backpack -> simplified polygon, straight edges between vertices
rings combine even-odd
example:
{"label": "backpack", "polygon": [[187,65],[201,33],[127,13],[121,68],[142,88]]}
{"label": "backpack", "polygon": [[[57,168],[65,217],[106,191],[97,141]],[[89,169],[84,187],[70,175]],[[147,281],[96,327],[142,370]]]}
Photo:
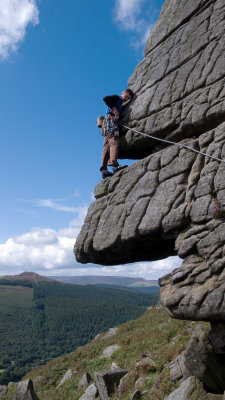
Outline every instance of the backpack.
{"label": "backpack", "polygon": [[99,118],[98,116],[97,123],[98,127],[101,128],[101,132],[102,136],[107,136],[108,134],[112,134],[116,137],[120,136],[119,135],[119,128],[118,123],[115,119],[110,116],[112,115],[107,114],[106,117],[100,116]]}

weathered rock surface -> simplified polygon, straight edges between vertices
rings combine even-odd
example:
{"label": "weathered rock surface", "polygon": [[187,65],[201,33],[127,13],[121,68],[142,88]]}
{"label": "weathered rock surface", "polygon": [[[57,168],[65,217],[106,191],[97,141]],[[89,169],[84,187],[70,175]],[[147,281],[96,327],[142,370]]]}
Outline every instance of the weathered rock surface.
{"label": "weathered rock surface", "polygon": [[138,389],[133,392],[135,393],[132,393],[131,397],[130,395],[130,400],[140,400],[141,398],[141,391]]}
{"label": "weathered rock surface", "polygon": [[[89,208],[85,222],[76,242],[75,249],[77,260],[81,262],[91,262],[108,265],[144,260],[154,260],[177,254],[184,259],[182,266],[160,280],[162,302],[174,317],[185,319],[213,321],[225,321],[225,315],[224,293],[225,287],[224,273],[225,259],[225,219],[215,217],[219,203],[224,208],[225,180],[225,164],[213,160],[180,147],[179,145],[174,145],[133,164],[128,168],[119,172],[111,178],[100,182],[95,189],[96,200]],[[225,123],[221,123],[218,127],[203,134],[198,139],[189,142],[190,147],[206,152],[211,155],[221,156],[225,160]]]}
{"label": "weathered rock surface", "polygon": [[115,390],[115,387],[118,387],[121,379],[129,372],[125,369],[119,369],[117,370],[111,370],[100,372],[96,372],[94,375],[96,384],[99,394],[101,400],[105,400],[113,394]]}
{"label": "weathered rock surface", "polygon": [[0,385],[0,399],[2,399],[2,397],[6,394],[8,389],[7,386],[3,385]]}
{"label": "weathered rock surface", "polygon": [[165,400],[223,400],[223,395],[221,394],[216,395],[214,394],[208,393],[203,389],[203,385],[197,377],[191,376],[181,383],[180,387],[170,394]]}
{"label": "weathered rock surface", "polygon": [[217,393],[223,393],[225,389],[225,384],[224,380],[225,372],[225,358],[216,354],[209,340],[207,332],[203,328],[200,323],[195,329],[189,342],[185,350],[174,360],[170,364],[170,378],[172,382],[182,379],[185,380],[191,376],[194,376],[200,380],[204,385],[208,392]]}
{"label": "weathered rock surface", "polygon": [[69,369],[63,377],[57,386],[58,389],[61,385],[65,384],[63,383],[72,377],[72,376],[77,374],[78,372],[75,370]]}
{"label": "weathered rock surface", "polygon": [[130,382],[129,382],[132,376],[132,372],[129,372],[127,373],[121,378],[118,386],[118,390],[119,398],[122,398],[124,392],[130,388]]}
{"label": "weathered rock surface", "polygon": [[84,394],[78,399],[81,400],[94,400],[98,395],[98,391],[97,387],[93,384],[91,384],[86,390]]}
{"label": "weathered rock surface", "polygon": [[19,382],[19,383],[17,387],[16,392],[13,398],[13,400],[39,400],[39,399],[35,393],[34,390],[32,381],[29,379],[27,379],[27,380]]}
{"label": "weathered rock surface", "polygon": [[119,350],[120,348],[120,346],[116,344],[115,344],[113,345],[112,345],[104,349],[102,354],[101,354],[100,358],[105,358],[109,359],[115,351]]}
{"label": "weathered rock surface", "polygon": [[[178,141],[209,130],[225,119],[225,74],[224,70],[225,60],[225,27],[224,23],[225,5],[223,0],[167,0],[163,6],[160,17],[154,28],[146,46],[144,59],[136,68],[128,83],[135,94],[135,98],[127,108],[124,124],[139,131],[143,131],[157,137]],[[128,131],[123,139],[120,154],[121,158],[131,158],[136,159],[145,157],[152,151],[156,151],[156,147],[159,143],[153,140]]]}
{"label": "weathered rock surface", "polygon": [[83,389],[87,388],[87,387],[91,381],[91,377],[89,373],[84,373],[80,380],[78,384],[78,389]]}

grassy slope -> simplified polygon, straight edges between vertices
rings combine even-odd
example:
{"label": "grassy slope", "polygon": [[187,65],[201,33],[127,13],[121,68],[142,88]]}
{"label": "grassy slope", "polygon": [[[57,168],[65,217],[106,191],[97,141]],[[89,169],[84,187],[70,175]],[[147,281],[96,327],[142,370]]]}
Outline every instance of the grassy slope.
{"label": "grassy slope", "polygon": [[[120,367],[132,371],[129,384],[125,387],[121,397],[123,399],[128,400],[131,394],[134,390],[134,383],[139,376],[151,376],[153,382],[157,380],[155,386],[154,393],[144,395],[144,399],[148,400],[162,400],[174,389],[171,384],[169,378],[169,368],[164,366],[184,350],[189,339],[197,323],[189,321],[183,321],[175,320],[168,316],[161,306],[155,306],[145,313],[138,319],[121,325],[116,335],[110,338],[102,340],[102,334],[85,346],[79,348],[74,352],[51,361],[40,369],[34,370],[27,374],[25,378],[34,378],[41,375],[43,378],[42,385],[36,388],[36,392],[40,400],[77,400],[81,396],[82,392],[77,390],[77,384],[79,380],[84,372],[89,372],[93,378],[93,372],[109,369],[113,361]],[[138,373],[135,369],[135,363],[141,360],[143,352],[147,353],[156,363],[157,367],[157,371],[153,372],[143,370]],[[120,345],[121,349],[114,353],[110,360],[102,359],[99,358],[103,350],[110,345],[116,343]],[[76,369],[79,373],[68,381],[57,390],[56,387],[62,377],[69,368]],[[12,387],[6,396],[3,397],[4,400],[11,400],[16,387]],[[151,388],[152,382],[147,388]],[[118,398],[117,393],[114,398]]]}

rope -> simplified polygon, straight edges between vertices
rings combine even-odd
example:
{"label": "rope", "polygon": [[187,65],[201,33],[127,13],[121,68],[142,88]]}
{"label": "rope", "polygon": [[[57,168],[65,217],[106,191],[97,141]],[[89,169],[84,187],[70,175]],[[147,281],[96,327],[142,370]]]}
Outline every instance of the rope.
{"label": "rope", "polygon": [[172,141],[170,141],[152,136],[138,131],[134,129],[128,127],[124,125],[120,124],[123,127],[129,130],[152,139],[172,145],[179,145],[179,146],[192,151],[193,152],[203,155],[203,156],[211,158],[217,161],[225,163],[225,160],[217,158],[217,157],[209,155],[210,154],[204,153],[202,152],[192,148],[184,144],[177,143]]}

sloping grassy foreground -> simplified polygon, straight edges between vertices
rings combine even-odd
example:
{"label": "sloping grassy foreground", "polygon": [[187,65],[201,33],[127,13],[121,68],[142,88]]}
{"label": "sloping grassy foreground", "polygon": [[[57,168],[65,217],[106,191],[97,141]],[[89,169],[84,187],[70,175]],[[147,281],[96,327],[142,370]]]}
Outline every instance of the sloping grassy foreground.
{"label": "sloping grassy foreground", "polygon": [[[89,372],[93,378],[94,371],[102,371],[110,368],[113,361],[121,368],[126,368],[131,372],[129,381],[123,388],[120,398],[127,400],[134,391],[134,384],[138,377],[143,376],[148,376],[152,378],[145,389],[149,389],[153,386],[154,390],[151,394],[147,392],[142,399],[163,400],[174,388],[171,384],[169,378],[169,368],[165,366],[168,363],[184,350],[189,339],[197,323],[196,322],[175,320],[168,316],[168,315],[161,306],[155,306],[146,312],[138,319],[124,324],[120,326],[116,334],[112,337],[107,339],[103,339],[103,333],[86,345],[67,355],[53,360],[41,368],[33,370],[26,375],[24,379],[30,378],[34,381],[35,377],[42,376],[42,382],[34,389],[41,400],[74,400],[79,399],[83,392],[77,390],[77,385],[84,372]],[[155,362],[157,367],[155,371],[150,371],[143,369],[136,372],[135,367],[136,363],[142,359],[144,355],[149,355]],[[99,358],[103,350],[113,344],[117,344],[121,346],[119,350],[113,354],[109,360]],[[78,371],[79,373],[66,382],[58,389],[55,388],[63,376],[70,368]],[[5,400],[11,400],[16,387],[12,387],[8,393],[2,398]],[[115,398],[118,398],[118,393],[115,393]]]}

